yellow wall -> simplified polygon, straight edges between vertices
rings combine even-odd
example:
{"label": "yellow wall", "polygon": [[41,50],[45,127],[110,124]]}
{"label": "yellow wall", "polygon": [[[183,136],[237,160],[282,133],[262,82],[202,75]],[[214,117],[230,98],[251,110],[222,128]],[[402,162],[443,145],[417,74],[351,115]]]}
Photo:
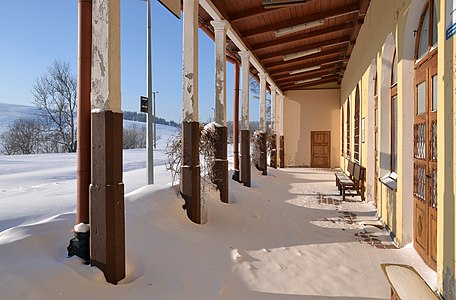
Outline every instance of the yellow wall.
{"label": "yellow wall", "polygon": [[311,149],[310,145],[311,131],[331,131],[331,167],[337,167],[340,163],[340,121],[339,117],[340,111],[340,90],[303,90],[301,91],[290,91],[285,93],[284,112],[285,155],[285,162],[286,166],[310,166],[311,162]]}
{"label": "yellow wall", "polygon": [[[366,134],[366,142],[362,147],[361,164],[368,166],[367,192],[373,184],[373,168],[378,167],[380,177],[389,174],[390,136],[389,128],[390,94],[389,83],[392,54],[396,48],[398,60],[398,145],[397,192],[379,183],[379,198],[378,214],[396,236],[399,246],[413,241],[413,160],[414,52],[416,38],[413,33],[417,28],[426,0],[372,0],[343,79],[341,89],[341,105],[346,104],[346,99],[350,98],[353,118],[353,102],[357,83],[361,86],[362,116],[366,118],[366,133],[373,131],[373,91],[371,82],[376,71],[379,79],[379,137],[380,163],[376,167],[373,152],[373,134]],[[456,167],[454,163],[456,154],[456,133],[455,126],[456,116],[454,110],[456,103],[456,78],[455,74],[456,42],[455,37],[447,41],[445,37],[446,10],[444,6],[446,2],[441,0],[439,20],[438,65],[438,219],[438,251],[437,272],[440,291],[447,299],[456,299],[455,271],[456,267],[455,257],[456,241],[455,235],[456,227],[456,206],[454,202],[456,191]],[[342,159],[341,167],[346,163]]]}

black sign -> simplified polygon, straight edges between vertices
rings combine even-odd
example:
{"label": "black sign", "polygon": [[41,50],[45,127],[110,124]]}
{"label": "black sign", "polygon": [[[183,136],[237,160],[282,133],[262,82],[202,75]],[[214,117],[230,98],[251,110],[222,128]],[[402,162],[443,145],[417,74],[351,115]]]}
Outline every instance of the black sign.
{"label": "black sign", "polygon": [[148,98],[144,96],[140,96],[140,111],[144,113],[147,113],[148,111]]}

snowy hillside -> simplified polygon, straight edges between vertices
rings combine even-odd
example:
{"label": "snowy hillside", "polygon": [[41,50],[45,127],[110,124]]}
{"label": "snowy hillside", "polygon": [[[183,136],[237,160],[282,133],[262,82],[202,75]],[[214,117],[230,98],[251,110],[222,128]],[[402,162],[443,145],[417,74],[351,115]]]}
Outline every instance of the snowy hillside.
{"label": "snowy hillside", "polygon": [[8,129],[8,125],[16,119],[21,117],[32,116],[39,114],[38,109],[32,106],[18,105],[12,104],[0,103],[0,134]]}

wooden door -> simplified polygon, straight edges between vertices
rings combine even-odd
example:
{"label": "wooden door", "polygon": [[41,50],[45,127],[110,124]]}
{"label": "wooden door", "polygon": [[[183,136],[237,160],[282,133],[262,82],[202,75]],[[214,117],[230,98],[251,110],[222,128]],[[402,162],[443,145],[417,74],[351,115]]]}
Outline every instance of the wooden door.
{"label": "wooden door", "polygon": [[330,168],[330,131],[311,131],[311,167],[318,168]]}
{"label": "wooden door", "polygon": [[437,75],[437,55],[434,56],[418,66],[415,71],[415,106],[414,129],[414,238],[414,246],[422,257],[431,268],[436,269],[437,243]]}

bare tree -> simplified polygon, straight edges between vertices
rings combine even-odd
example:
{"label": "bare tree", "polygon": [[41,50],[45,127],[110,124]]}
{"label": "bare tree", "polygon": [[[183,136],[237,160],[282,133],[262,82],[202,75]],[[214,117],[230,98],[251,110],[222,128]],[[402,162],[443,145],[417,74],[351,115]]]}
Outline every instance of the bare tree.
{"label": "bare tree", "polygon": [[45,119],[49,124],[51,129],[55,132],[63,151],[68,152],[76,152],[76,127],[75,120],[77,109],[77,80],[76,75],[72,73],[69,63],[63,62],[55,61],[40,78],[37,79],[33,87],[32,92],[35,104],[42,114]]}
{"label": "bare tree", "polygon": [[47,140],[45,126],[38,117],[23,117],[17,119],[8,126],[8,130],[3,133],[0,137],[0,144],[2,148],[1,152],[7,155],[22,154],[34,154],[43,152],[43,148],[46,140]]}
{"label": "bare tree", "polygon": [[127,149],[144,148],[146,147],[146,132],[145,127],[139,126],[128,126],[123,128],[123,149]]}

